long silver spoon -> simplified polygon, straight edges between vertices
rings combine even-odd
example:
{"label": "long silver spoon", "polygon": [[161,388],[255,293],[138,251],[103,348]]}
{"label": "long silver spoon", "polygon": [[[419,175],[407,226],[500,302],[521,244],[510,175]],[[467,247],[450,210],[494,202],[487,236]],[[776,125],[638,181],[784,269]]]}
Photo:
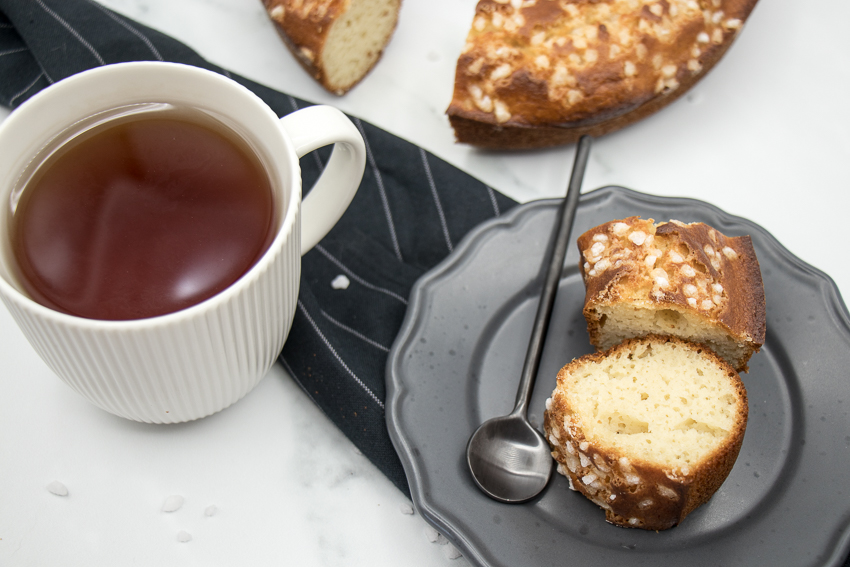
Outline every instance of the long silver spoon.
{"label": "long silver spoon", "polygon": [[578,143],[567,194],[559,210],[556,222],[555,242],[551,249],[543,288],[534,323],[514,408],[509,415],[490,419],[482,424],[471,437],[467,446],[467,461],[475,482],[482,491],[495,500],[507,503],[519,503],[532,499],[544,489],[550,479],[553,462],[547,442],[541,433],[531,425],[527,418],[528,404],[538,370],[574,218],[577,209],[581,186],[591,146],[591,137],[583,136]]}

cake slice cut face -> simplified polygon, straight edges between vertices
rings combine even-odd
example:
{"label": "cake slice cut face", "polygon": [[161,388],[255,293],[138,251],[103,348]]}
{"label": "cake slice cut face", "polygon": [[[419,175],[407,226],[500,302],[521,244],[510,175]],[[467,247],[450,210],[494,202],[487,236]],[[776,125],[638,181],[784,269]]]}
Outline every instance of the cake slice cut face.
{"label": "cake slice cut face", "polygon": [[283,41],[305,70],[328,91],[341,96],[362,80],[379,60],[395,29],[402,0],[263,0],[266,9]]}
{"label": "cake slice cut face", "polygon": [[559,372],[556,386],[545,411],[545,432],[560,473],[570,478],[570,486],[604,509],[607,521],[619,526],[658,530],[667,529],[676,525],[717,491],[732,469],[742,444],[748,416],[747,394],[737,372],[710,349],[671,337],[651,336],[627,341],[606,352],[589,354],[573,361]]}

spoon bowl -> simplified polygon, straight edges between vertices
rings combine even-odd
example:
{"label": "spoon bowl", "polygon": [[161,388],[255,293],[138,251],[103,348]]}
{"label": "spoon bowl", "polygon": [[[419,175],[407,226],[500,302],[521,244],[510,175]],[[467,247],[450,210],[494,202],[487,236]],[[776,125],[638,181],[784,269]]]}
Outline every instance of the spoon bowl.
{"label": "spoon bowl", "polygon": [[519,503],[529,500],[541,492],[549,482],[553,465],[550,449],[542,435],[521,415],[511,415],[490,419],[480,426],[470,439],[467,452],[467,459],[470,469],[479,473],[472,476],[480,489],[493,499],[508,503]]}

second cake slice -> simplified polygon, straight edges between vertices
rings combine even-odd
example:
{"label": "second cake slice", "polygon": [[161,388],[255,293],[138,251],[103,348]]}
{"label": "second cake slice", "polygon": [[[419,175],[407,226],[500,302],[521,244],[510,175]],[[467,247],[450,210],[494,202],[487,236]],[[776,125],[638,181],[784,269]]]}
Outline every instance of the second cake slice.
{"label": "second cake slice", "polygon": [[704,223],[687,224],[677,221],[655,224],[653,220],[631,217],[599,225],[583,234],[577,239],[581,257],[580,267],[586,288],[584,310],[590,341],[599,350],[605,350],[627,339],[651,334],[670,335],[707,345],[739,372],[746,371],[749,358],[764,344],[766,323],[764,289],[759,264],[749,236],[728,237]]}

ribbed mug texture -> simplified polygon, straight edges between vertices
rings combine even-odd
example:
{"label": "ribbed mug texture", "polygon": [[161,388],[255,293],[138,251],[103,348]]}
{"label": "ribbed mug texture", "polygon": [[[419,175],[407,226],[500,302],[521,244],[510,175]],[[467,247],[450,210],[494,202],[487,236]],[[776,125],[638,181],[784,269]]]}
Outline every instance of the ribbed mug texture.
{"label": "ribbed mug texture", "polygon": [[279,250],[267,252],[276,256],[256,273],[252,271],[243,277],[251,279],[239,293],[222,292],[226,297],[214,297],[210,301],[221,302],[211,310],[200,304],[181,312],[141,322],[92,321],[91,325],[80,325],[78,320],[30,306],[12,297],[3,297],[5,304],[31,344],[51,369],[76,391],[104,410],[132,420],[153,423],[177,423],[207,416],[223,409],[245,396],[267,372],[281,350],[294,316],[300,278],[300,223],[294,223],[295,232],[285,236],[287,241]]}

